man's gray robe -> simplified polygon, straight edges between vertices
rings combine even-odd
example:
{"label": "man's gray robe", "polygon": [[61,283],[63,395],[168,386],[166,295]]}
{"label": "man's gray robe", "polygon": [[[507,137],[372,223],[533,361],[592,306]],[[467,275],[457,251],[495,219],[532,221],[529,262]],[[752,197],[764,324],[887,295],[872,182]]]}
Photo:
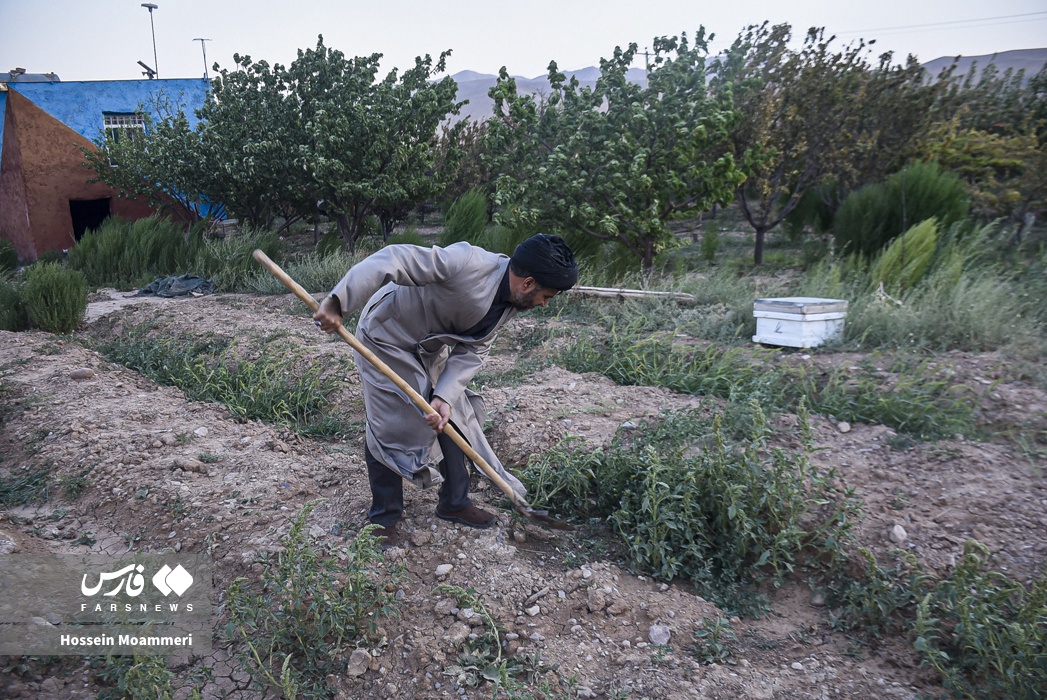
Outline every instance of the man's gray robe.
{"label": "man's gray robe", "polygon": [[[389,245],[352,267],[330,293],[339,300],[343,316],[363,308],[355,336],[428,400],[437,395],[452,407],[451,420],[477,453],[522,496],[526,490],[517,478],[507,473],[482,432],[486,413],[481,396],[465,388],[480,368],[497,332],[517,311],[511,306],[482,338],[462,335],[477,325],[491,308],[510,259],[463,242],[443,248],[406,245]],[[362,379],[367,421],[367,446],[378,460],[421,487],[442,481],[437,467],[443,456],[434,432],[428,424],[421,409],[363,357],[354,352]]]}

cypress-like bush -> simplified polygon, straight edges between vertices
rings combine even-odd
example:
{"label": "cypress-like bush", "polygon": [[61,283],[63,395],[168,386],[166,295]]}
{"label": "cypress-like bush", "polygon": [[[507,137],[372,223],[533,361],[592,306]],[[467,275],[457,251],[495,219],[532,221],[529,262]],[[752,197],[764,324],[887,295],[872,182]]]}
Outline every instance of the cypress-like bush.
{"label": "cypress-like bush", "polygon": [[65,334],[73,332],[83,319],[87,308],[87,284],[83,274],[78,271],[68,269],[56,263],[37,263],[27,270],[21,293],[31,326],[52,333]]}
{"label": "cypress-like bush", "polygon": [[471,189],[456,200],[447,212],[444,229],[440,239],[440,244],[444,246],[463,241],[467,241],[475,245],[483,245],[483,235],[487,222],[487,198],[481,189]]}
{"label": "cypress-like bush", "polygon": [[0,239],[0,274],[16,270],[18,265],[18,260],[17,255],[13,246],[7,239]]}
{"label": "cypress-like bush", "polygon": [[107,218],[98,229],[88,231],[70,252],[68,262],[70,268],[83,272],[88,283],[93,287],[110,286],[120,288],[130,288],[144,286],[158,277],[172,276],[193,272],[191,268],[204,244],[199,231],[188,232],[169,220],[154,216],[133,221],[112,217]]}
{"label": "cypress-like bush", "polygon": [[890,243],[874,261],[870,269],[871,282],[875,285],[883,284],[888,291],[895,292],[913,288],[928,271],[935,256],[937,241],[937,221],[931,218],[916,225]]}
{"label": "cypress-like bush", "polygon": [[14,281],[0,277],[0,330],[13,331],[22,331],[27,329],[29,324],[27,313],[18,287]]}
{"label": "cypress-like bush", "polygon": [[942,228],[967,218],[969,203],[960,178],[951,173],[943,172],[936,163],[918,163],[906,167],[883,182],[867,186],[848,196],[838,210],[832,223],[838,250],[848,253],[856,253],[871,257],[915,223],[935,217]]}

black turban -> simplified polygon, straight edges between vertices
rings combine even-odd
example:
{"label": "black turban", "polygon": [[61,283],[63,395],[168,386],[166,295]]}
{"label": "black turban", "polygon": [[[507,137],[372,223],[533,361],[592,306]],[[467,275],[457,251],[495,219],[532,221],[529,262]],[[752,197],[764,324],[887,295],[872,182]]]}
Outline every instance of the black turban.
{"label": "black turban", "polygon": [[511,259],[514,267],[532,276],[541,287],[563,291],[571,288],[576,284],[578,277],[578,267],[571,249],[561,237],[548,234],[536,234],[518,245]]}

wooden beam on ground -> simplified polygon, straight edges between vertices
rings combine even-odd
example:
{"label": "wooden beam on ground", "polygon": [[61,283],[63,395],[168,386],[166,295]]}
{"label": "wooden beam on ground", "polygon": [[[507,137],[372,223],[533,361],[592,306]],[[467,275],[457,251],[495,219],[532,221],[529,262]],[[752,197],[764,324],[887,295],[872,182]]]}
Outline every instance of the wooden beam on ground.
{"label": "wooden beam on ground", "polygon": [[620,288],[608,288],[577,286],[567,292],[584,297],[609,298],[621,300],[647,298],[668,298],[682,304],[694,304],[698,302],[693,295],[685,293],[656,291]]}

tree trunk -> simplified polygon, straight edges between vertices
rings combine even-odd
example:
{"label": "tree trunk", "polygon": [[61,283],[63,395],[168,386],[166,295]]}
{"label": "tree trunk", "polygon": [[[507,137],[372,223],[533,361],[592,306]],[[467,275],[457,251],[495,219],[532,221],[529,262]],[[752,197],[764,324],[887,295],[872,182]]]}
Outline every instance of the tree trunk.
{"label": "tree trunk", "polygon": [[758,266],[763,264],[763,249],[764,247],[766,228],[755,228],[754,264]]}
{"label": "tree trunk", "polygon": [[339,213],[336,218],[339,236],[343,239],[345,248],[352,255],[355,251],[355,244],[356,232],[349,217],[345,214]]}

